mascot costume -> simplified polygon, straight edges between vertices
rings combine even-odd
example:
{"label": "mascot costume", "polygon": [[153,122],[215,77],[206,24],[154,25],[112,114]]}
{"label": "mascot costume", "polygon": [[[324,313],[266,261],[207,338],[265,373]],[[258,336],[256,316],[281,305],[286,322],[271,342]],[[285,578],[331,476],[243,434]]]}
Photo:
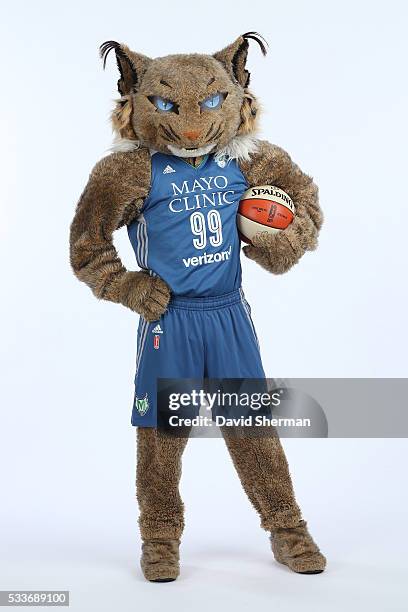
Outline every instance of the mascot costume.
{"label": "mascot costume", "polygon": [[[184,524],[183,505],[179,491],[181,461],[187,438],[171,436],[156,425],[156,378],[265,378],[249,307],[241,288],[240,239],[236,224],[237,208],[244,192],[251,186],[274,185],[285,191],[295,203],[295,218],[288,228],[274,234],[259,232],[243,250],[245,255],[273,274],[283,274],[299,261],[307,250],[315,250],[322,217],[318,202],[318,190],[312,179],[302,172],[283,149],[255,137],[258,114],[257,98],[248,89],[250,75],[246,68],[249,40],[256,41],[265,55],[265,46],[260,35],[250,31],[215,55],[181,54],[153,59],[130,50],[127,46],[110,40],[100,47],[104,64],[110,51],[115,52],[119,73],[118,89],[121,96],[111,116],[116,136],[113,152],[96,164],[78,204],[70,235],[71,264],[76,276],[91,288],[96,297],[121,304],[140,314],[132,424],[137,427],[137,494],[142,545],[141,567],[147,580],[158,582],[174,581],[179,576],[179,546]],[[278,436],[239,437],[224,426],[222,433],[245,492],[261,518],[261,526],[269,532],[274,558],[297,573],[314,574],[324,571],[326,560],[311,537],[296,502],[285,455]],[[112,232],[126,225],[140,271],[127,271],[113,245]]]}

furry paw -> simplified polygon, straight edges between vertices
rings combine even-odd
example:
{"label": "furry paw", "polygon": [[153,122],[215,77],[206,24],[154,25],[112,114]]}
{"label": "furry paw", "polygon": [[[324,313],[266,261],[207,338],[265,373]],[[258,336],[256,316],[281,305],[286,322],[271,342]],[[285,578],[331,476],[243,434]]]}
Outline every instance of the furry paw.
{"label": "furry paw", "polygon": [[145,540],[142,545],[141,568],[146,579],[152,582],[170,582],[176,580],[180,573],[179,550],[180,540],[176,539],[161,540],[159,539],[154,539],[150,540]]}
{"label": "furry paw", "polygon": [[170,290],[166,283],[158,277],[151,276],[145,272],[128,272],[123,283],[121,294],[122,294],[122,303],[145,318],[148,322],[158,320],[163,315],[167,308],[170,298]]}
{"label": "furry paw", "polygon": [[326,566],[326,559],[317,546],[308,531],[306,522],[302,519],[297,527],[289,528],[279,528],[271,532],[271,545],[276,561],[287,566],[293,571],[297,573],[308,574],[315,574],[323,572]]}
{"label": "furry paw", "polygon": [[272,273],[277,274],[282,274],[289,270],[292,266],[296,264],[307,250],[314,250],[317,245],[317,230],[310,220],[298,220],[294,224],[288,227],[287,229],[275,234],[270,234],[267,232],[259,232],[254,237],[251,245],[246,245],[243,249],[245,254],[248,258],[253,260]]}

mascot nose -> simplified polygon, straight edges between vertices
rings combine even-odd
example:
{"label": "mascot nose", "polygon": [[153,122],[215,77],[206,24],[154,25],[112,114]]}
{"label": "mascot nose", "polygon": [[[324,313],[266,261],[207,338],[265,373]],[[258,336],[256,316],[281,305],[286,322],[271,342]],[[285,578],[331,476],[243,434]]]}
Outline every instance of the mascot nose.
{"label": "mascot nose", "polygon": [[192,131],[187,131],[183,132],[183,136],[191,140],[197,140],[199,137],[201,133],[201,131],[197,130],[190,130]]}

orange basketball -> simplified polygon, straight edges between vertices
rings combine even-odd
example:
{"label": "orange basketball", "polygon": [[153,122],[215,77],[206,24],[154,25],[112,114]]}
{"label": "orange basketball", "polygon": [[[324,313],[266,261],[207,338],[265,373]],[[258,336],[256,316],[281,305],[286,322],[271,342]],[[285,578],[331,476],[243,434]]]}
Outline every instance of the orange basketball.
{"label": "orange basketball", "polygon": [[295,208],[292,200],[288,194],[278,187],[269,185],[262,185],[251,188],[245,192],[240,202],[237,217],[237,226],[242,239],[246,242],[251,243],[253,236],[260,231],[266,231],[272,234],[276,233],[288,227],[293,220],[295,212]]}

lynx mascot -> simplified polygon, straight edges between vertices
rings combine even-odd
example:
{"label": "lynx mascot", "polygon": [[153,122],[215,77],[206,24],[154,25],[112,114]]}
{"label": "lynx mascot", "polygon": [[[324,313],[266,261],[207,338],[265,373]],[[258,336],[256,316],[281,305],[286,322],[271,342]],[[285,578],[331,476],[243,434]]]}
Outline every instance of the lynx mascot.
{"label": "lynx mascot", "polygon": [[[241,196],[249,186],[273,184],[288,193],[297,207],[293,224],[278,234],[257,233],[251,245],[244,246],[245,255],[273,274],[282,274],[296,264],[307,250],[315,250],[322,219],[316,186],[281,148],[254,137],[259,104],[248,88],[250,75],[246,68],[248,41],[254,39],[265,55],[265,47],[259,34],[249,32],[215,55],[175,55],[151,59],[111,40],[100,47],[104,63],[110,51],[115,51],[120,77],[117,85],[121,96],[112,116],[116,139],[114,152],[97,163],[79,202],[70,231],[71,263],[76,276],[87,284],[98,298],[122,304],[140,315],[132,424],[137,426],[137,496],[140,509],[140,528],[143,541],[141,567],[147,580],[161,582],[175,580],[179,574],[179,546],[184,524],[183,505],[179,492],[181,460],[187,438],[173,437],[156,427],[156,378],[264,378],[264,374],[250,311],[241,288],[240,243],[236,227],[236,212]],[[243,486],[270,537],[275,559],[297,573],[312,574],[324,571],[326,561],[309,534],[295,499],[285,454],[277,437],[241,437],[224,427],[223,436]],[[125,224],[141,271],[126,271],[113,245],[112,233]]]}

